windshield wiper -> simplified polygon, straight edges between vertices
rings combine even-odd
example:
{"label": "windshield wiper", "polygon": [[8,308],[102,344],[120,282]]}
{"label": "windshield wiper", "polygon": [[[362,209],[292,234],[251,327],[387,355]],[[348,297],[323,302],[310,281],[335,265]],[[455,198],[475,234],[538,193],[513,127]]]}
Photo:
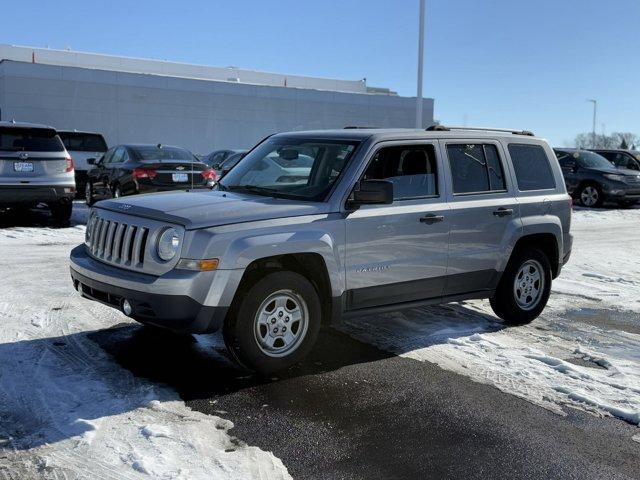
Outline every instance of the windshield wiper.
{"label": "windshield wiper", "polygon": [[247,184],[249,185],[235,185],[227,187],[231,191],[239,190],[243,190],[255,193],[262,195],[270,196],[274,198],[307,199],[303,195],[299,195],[280,191],[280,190],[272,188],[253,185]]}

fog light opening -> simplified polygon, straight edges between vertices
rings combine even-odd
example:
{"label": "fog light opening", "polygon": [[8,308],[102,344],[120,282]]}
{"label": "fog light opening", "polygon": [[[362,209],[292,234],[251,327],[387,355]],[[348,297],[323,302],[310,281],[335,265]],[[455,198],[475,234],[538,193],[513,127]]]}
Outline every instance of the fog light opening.
{"label": "fog light opening", "polygon": [[124,299],[122,303],[122,310],[125,315],[130,316],[131,316],[132,312],[133,312],[133,308],[130,302],[126,299]]}

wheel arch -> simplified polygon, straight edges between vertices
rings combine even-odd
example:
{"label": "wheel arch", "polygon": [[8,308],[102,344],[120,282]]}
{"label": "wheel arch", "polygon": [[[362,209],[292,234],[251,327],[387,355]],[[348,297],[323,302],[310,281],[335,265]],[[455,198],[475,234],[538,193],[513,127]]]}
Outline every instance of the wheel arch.
{"label": "wheel arch", "polygon": [[547,232],[540,232],[527,234],[518,239],[513,248],[510,258],[514,256],[514,254],[526,248],[536,248],[542,251],[548,257],[552,270],[552,277],[555,278],[558,276],[560,269],[560,255],[561,247],[558,238],[555,233]]}

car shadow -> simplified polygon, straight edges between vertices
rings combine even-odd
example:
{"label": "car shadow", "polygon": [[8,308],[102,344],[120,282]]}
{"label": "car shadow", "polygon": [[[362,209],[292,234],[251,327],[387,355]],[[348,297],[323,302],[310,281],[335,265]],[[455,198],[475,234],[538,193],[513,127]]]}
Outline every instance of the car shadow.
{"label": "car shadow", "polygon": [[[396,357],[399,349],[380,349],[366,341],[361,341],[363,329],[376,329],[374,318],[362,323],[356,339],[351,332],[328,327],[322,329],[314,349],[302,362],[269,378],[252,373],[237,366],[227,356],[219,334],[207,335],[178,335],[158,329],[128,323],[101,330],[0,344],[0,435],[11,439],[12,448],[26,449],[87,434],[95,429],[94,421],[150,406],[151,401],[167,402],[181,399],[192,404],[204,399],[220,398],[242,390],[258,388],[267,384],[271,390],[290,388],[293,384],[302,397],[307,386],[317,380],[315,376],[354,365],[382,361]],[[405,343],[405,348],[417,348],[477,331],[496,331],[500,324],[464,307],[445,307],[413,309],[402,316],[421,325],[422,335],[412,344]],[[386,316],[379,316],[375,320],[383,328]],[[466,327],[451,325],[451,321],[467,323]],[[433,334],[425,335],[430,328]]]}
{"label": "car shadow", "polygon": [[70,221],[63,222],[54,220],[48,208],[18,208],[0,209],[0,228],[31,227],[44,227],[56,229],[72,227],[78,225],[85,225],[88,217],[88,210],[86,206],[83,202],[75,201],[73,205],[72,215]]}

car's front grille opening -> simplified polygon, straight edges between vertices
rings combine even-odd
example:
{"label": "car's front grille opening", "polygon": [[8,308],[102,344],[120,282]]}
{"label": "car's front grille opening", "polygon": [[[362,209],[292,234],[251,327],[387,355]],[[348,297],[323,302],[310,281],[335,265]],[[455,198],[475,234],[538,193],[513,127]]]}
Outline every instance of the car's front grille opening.
{"label": "car's front grille opening", "polygon": [[149,228],[145,227],[107,220],[108,219],[98,218],[91,225],[91,237],[93,240],[90,251],[92,255],[96,258],[115,265],[132,266],[130,267],[141,268],[144,266],[146,247],[149,235]]}

